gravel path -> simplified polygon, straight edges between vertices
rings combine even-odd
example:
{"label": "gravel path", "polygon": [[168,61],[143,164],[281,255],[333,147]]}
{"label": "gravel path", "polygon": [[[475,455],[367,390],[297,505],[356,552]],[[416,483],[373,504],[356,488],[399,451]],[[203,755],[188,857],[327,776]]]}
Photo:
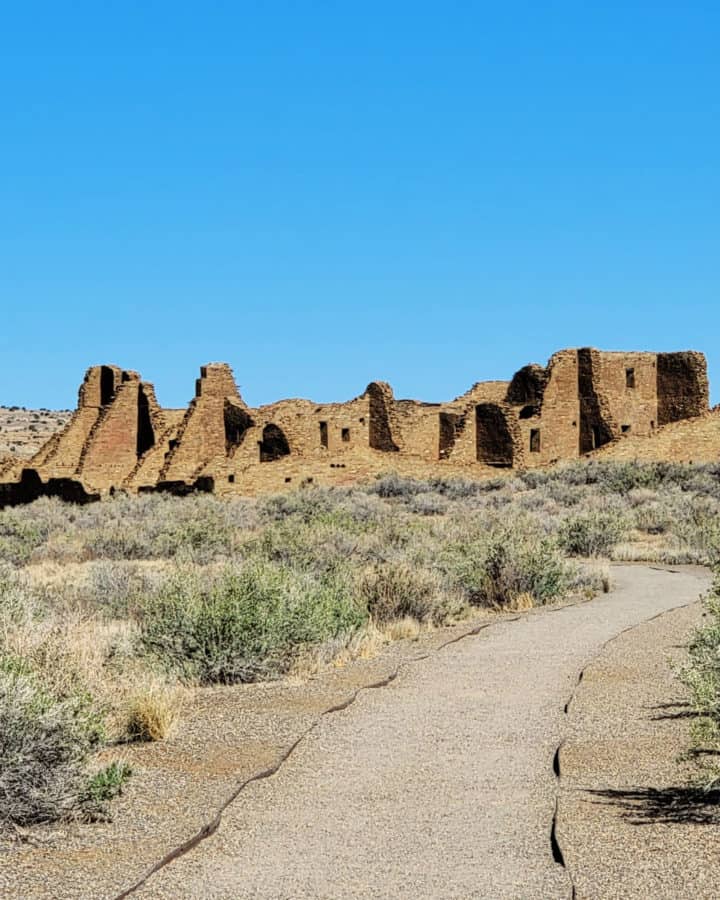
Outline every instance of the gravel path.
{"label": "gravel path", "polygon": [[363,693],[351,707],[321,719],[274,776],[251,784],[226,811],[218,832],[153,877],[134,896],[160,898],[333,898],[356,897],[471,898],[570,898],[572,888],[568,872],[554,857],[552,836],[558,784],[553,769],[556,751],[567,727],[566,703],[576,687],[579,673],[616,635],[667,610],[694,602],[707,585],[707,575],[697,571],[670,572],[644,567],[616,567],[613,571],[616,590],[587,604],[539,611],[514,622],[502,622],[404,669],[389,687]]}
{"label": "gravel path", "polygon": [[559,805],[558,832],[568,870],[572,875],[578,900],[605,898],[669,900],[684,898],[715,900],[719,895],[717,860],[720,856],[720,806],[715,799],[686,786],[697,771],[676,761],[688,744],[688,726],[693,716],[684,690],[673,674],[669,660],[681,663],[685,657],[684,641],[702,619],[702,607],[694,603],[659,617],[619,636],[589,665],[570,705],[566,738],[559,756],[561,794]]}

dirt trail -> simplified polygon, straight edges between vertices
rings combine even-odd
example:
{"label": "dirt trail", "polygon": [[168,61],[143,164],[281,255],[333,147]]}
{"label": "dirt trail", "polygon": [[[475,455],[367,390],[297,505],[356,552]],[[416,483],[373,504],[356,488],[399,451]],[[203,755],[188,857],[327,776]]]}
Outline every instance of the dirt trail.
{"label": "dirt trail", "polygon": [[565,706],[576,691],[581,673],[620,635],[666,611],[693,603],[709,583],[705,572],[628,566],[614,568],[615,591],[590,603],[553,610],[549,608],[514,622],[504,621],[403,670],[387,688],[363,693],[351,707],[322,718],[272,777],[254,782],[229,806],[216,833],[152,877],[134,896],[161,898],[333,898],[347,897],[510,898],[571,898],[574,887],[564,863],[563,834],[556,827],[558,788],[558,749],[569,728]]}

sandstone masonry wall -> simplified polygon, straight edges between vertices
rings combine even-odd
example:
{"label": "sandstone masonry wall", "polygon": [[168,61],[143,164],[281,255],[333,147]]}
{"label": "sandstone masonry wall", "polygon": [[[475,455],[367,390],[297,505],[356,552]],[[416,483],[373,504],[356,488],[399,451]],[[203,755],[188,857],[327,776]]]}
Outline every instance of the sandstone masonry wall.
{"label": "sandstone masonry wall", "polygon": [[344,484],[392,470],[415,476],[480,476],[504,470],[542,466],[588,453],[667,455],[671,458],[720,458],[720,429],[716,413],[708,414],[708,386],[704,356],[699,353],[617,353],[585,348],[558,351],[545,366],[534,364],[519,370],[510,381],[480,382],[447,404],[396,399],[385,382],[372,382],[361,395],[345,403],[318,404],[295,398],[252,409],[240,397],[230,366],[215,362],[202,367],[193,398],[186,410],[164,410],[157,403],[153,387],[134,372],[114,366],[95,366],[88,370],[79,391],[78,408],[64,429],[49,440],[24,468],[4,461],[0,477],[6,502],[51,493],[92,497],[115,490],[213,490],[220,495],[280,490],[303,483]]}

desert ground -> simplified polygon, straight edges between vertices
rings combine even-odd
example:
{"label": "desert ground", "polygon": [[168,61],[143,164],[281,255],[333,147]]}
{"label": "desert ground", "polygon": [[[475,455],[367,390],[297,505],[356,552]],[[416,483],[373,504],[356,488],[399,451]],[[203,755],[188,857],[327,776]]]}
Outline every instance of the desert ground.
{"label": "desert ground", "polygon": [[[120,495],[80,507],[50,497],[0,511],[0,667],[2,732],[2,890],[7,897],[234,896],[406,896],[405,885],[417,896],[671,896],[694,854],[714,852],[715,795],[717,603],[709,572],[720,549],[720,469],[713,465],[583,461],[554,468],[480,480],[383,477],[357,486],[303,489],[258,499]],[[702,867],[692,873],[693,897],[714,896]],[[663,866],[647,866],[650,851],[663,853]]]}

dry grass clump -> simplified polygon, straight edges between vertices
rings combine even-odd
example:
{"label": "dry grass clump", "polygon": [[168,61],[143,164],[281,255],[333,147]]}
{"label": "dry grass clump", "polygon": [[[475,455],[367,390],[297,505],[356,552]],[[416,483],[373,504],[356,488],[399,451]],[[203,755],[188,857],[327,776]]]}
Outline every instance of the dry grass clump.
{"label": "dry grass clump", "polygon": [[359,590],[361,599],[373,621],[380,625],[412,618],[419,623],[424,623],[440,615],[441,605],[437,602],[443,591],[442,581],[439,575],[422,568],[416,568],[403,561],[390,561],[377,564],[361,576]]}
{"label": "dry grass clump", "polygon": [[129,741],[160,741],[172,736],[178,725],[182,704],[182,693],[179,687],[169,685],[159,680],[148,679],[146,683],[133,688],[124,703],[123,731]]}

